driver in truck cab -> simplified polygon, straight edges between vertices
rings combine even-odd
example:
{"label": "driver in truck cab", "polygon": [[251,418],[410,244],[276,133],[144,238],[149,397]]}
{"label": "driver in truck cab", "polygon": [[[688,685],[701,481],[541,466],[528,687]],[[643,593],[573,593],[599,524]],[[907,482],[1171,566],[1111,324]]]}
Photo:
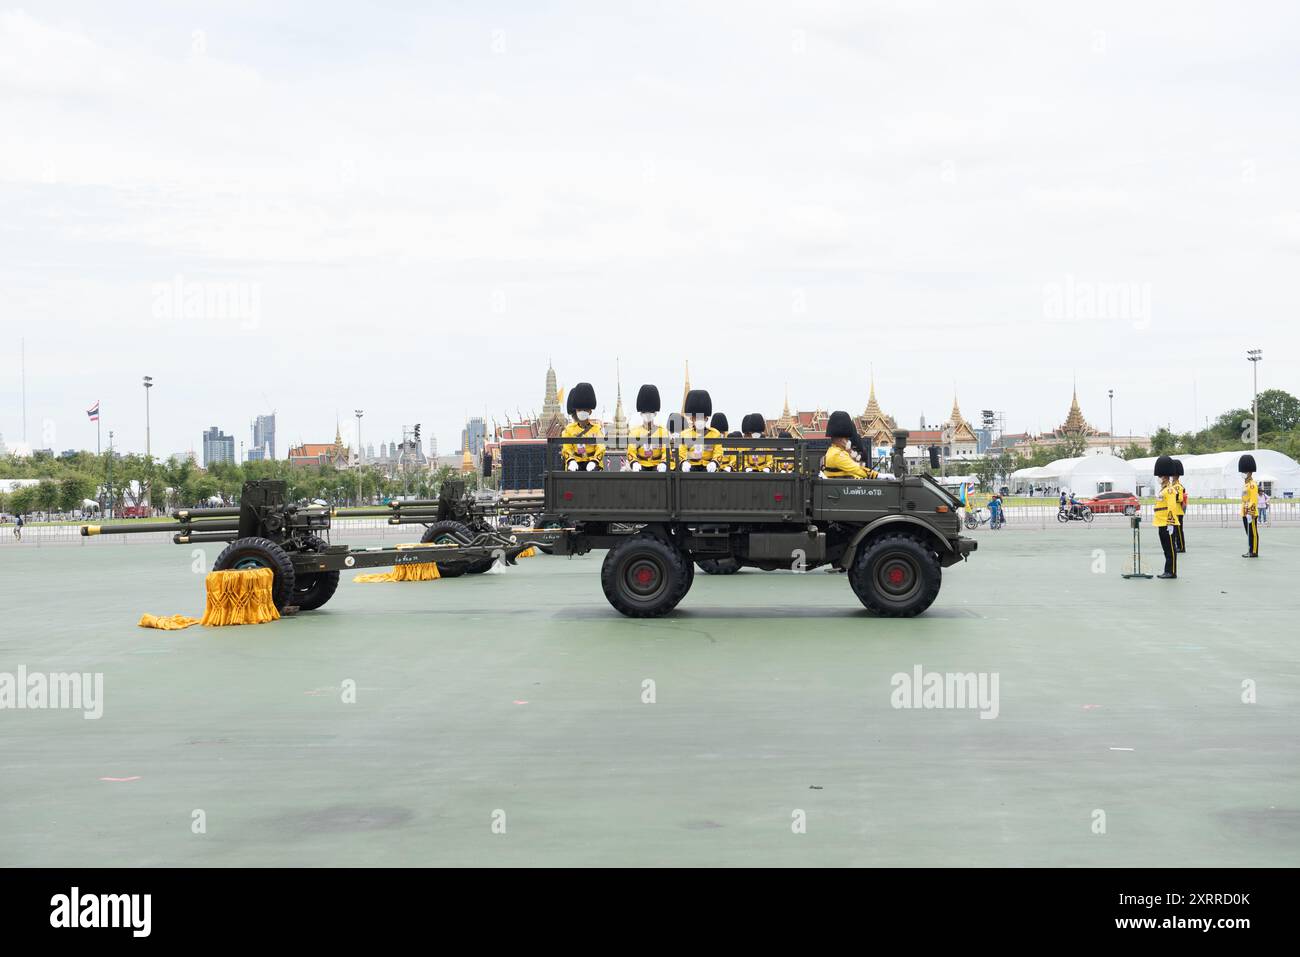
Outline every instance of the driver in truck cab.
{"label": "driver in truck cab", "polygon": [[[764,472],[771,473],[774,469],[774,456],[769,452],[759,449],[750,449],[738,457],[742,460],[739,469],[748,472]],[[751,413],[743,416],[741,433],[743,437],[754,439],[762,438],[766,429],[766,419],[759,413]]]}
{"label": "driver in truck cab", "polygon": [[681,432],[681,445],[678,451],[677,467],[683,471],[716,471],[718,466],[714,461],[714,456],[719,447],[716,443],[702,441],[706,439],[720,439],[723,435],[709,425],[712,409],[711,398],[707,390],[690,390],[687,395],[683,411],[688,426]]}
{"label": "driver in truck cab", "polygon": [[663,426],[656,425],[655,418],[662,406],[657,386],[643,383],[637,395],[636,407],[642,418],[642,424],[631,428],[628,433],[628,447],[627,456],[630,469],[634,471],[647,470],[667,471],[668,454],[668,433]]}
{"label": "driver in truck cab", "polygon": [[603,430],[599,422],[591,417],[596,405],[595,389],[590,383],[580,382],[571,389],[567,398],[567,410],[574,420],[562,430],[561,437],[580,440],[571,444],[567,443],[561,446],[561,459],[567,471],[590,471],[603,469],[605,451]]}
{"label": "driver in truck cab", "polygon": [[829,417],[827,429],[827,434],[831,441],[822,463],[821,473],[828,478],[878,478],[878,473],[865,465],[853,455],[853,450],[860,447],[860,440],[851,416],[846,411],[833,411]]}

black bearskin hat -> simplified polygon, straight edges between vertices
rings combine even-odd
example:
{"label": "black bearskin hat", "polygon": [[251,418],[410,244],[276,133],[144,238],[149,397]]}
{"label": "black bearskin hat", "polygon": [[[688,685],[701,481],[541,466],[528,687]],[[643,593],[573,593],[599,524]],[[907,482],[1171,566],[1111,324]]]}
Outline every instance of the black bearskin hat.
{"label": "black bearskin hat", "polygon": [[1244,454],[1239,458],[1238,469],[1240,473],[1254,473],[1256,470],[1256,463],[1252,454]]}
{"label": "black bearskin hat", "polygon": [[746,435],[751,435],[755,433],[763,434],[766,430],[766,421],[761,413],[751,413],[743,416],[741,431]]}
{"label": "black bearskin hat", "polygon": [[571,416],[578,410],[582,409],[591,411],[596,408],[596,395],[593,386],[587,382],[579,382],[570,389],[567,398],[567,411]]}
{"label": "black bearskin hat", "polygon": [[716,413],[711,416],[710,426],[720,432],[725,433],[729,428],[729,423],[725,413]]}
{"label": "black bearskin hat", "polygon": [[839,410],[831,412],[827,427],[827,436],[832,439],[841,438],[847,438],[851,439],[857,437],[857,431],[851,416],[845,411]]}
{"label": "black bearskin hat", "polygon": [[1174,459],[1175,472],[1175,476],[1181,478],[1185,473],[1183,463],[1178,459]]}
{"label": "black bearskin hat", "polygon": [[684,416],[678,412],[669,413],[666,426],[668,432],[672,434],[679,434],[685,430],[686,424]]}
{"label": "black bearskin hat", "polygon": [[1160,477],[1173,477],[1177,475],[1177,467],[1173,458],[1167,455],[1162,455],[1155,461],[1153,471],[1155,476]]}
{"label": "black bearskin hat", "polygon": [[656,385],[651,384],[643,384],[640,388],[636,401],[636,410],[640,413],[658,413],[661,409],[661,404],[659,392]]}
{"label": "black bearskin hat", "polygon": [[683,411],[688,415],[712,415],[712,407],[711,398],[707,390],[693,390],[689,391],[686,397]]}

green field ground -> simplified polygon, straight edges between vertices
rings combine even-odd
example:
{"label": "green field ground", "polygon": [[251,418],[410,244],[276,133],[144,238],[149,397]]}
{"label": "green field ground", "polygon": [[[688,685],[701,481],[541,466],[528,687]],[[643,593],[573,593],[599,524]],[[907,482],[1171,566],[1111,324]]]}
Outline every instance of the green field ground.
{"label": "green field ground", "polygon": [[[1268,530],[1260,561],[1242,560],[1238,530],[1195,530],[1177,582],[1121,580],[1130,542],[1125,528],[1098,525],[976,534],[982,546],[968,564],[947,570],[938,603],[917,620],[878,620],[865,615],[842,575],[745,572],[728,578],[700,575],[676,614],[660,620],[628,621],[609,609],[599,587],[600,552],[581,558],[536,557],[500,573],[423,583],[344,584],[327,608],[264,626],[162,632],[135,627],[140,613],[201,612],[204,584],[188,547],[108,543],[0,550],[0,580],[6,582],[0,670],[103,672],[103,718],[86,721],[78,711],[0,710],[0,866],[712,864],[841,865],[1297,865],[1300,861],[1300,680],[1293,593],[1300,530]],[[999,711],[894,709],[892,675],[923,670],[998,674]],[[1255,683],[1257,703],[1242,703],[1243,682]],[[806,834],[791,832],[796,812],[806,815]],[[203,812],[207,833],[191,832],[196,810]],[[492,832],[495,812],[504,812],[505,834]],[[356,703],[341,700],[354,681]]]}

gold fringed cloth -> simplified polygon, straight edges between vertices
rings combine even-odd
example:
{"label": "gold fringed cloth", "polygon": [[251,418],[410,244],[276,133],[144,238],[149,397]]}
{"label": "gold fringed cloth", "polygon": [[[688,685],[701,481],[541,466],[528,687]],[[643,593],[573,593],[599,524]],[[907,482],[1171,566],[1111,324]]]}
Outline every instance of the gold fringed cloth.
{"label": "gold fringed cloth", "polygon": [[280,615],[273,599],[274,571],[268,568],[213,571],[206,576],[207,602],[202,622],[203,626],[221,626],[265,623],[279,619]]}
{"label": "gold fringed cloth", "polygon": [[537,549],[531,546],[518,554],[517,558],[529,558],[537,556]]}
{"label": "gold fringed cloth", "polygon": [[203,617],[198,619],[179,614],[168,616],[142,615],[137,626],[166,630],[179,630],[195,625],[218,626],[265,623],[281,618],[273,598],[274,571],[269,568],[211,571],[206,577],[207,600]]}
{"label": "gold fringed cloth", "polygon": [[[423,581],[436,580],[441,577],[436,565],[433,561],[396,565],[392,572],[359,574],[354,577],[353,582],[366,583],[405,581]],[[440,547],[435,544],[400,544],[395,547],[399,550]]]}
{"label": "gold fringed cloth", "polygon": [[167,616],[157,616],[146,613],[141,616],[138,627],[152,628],[164,630],[180,630],[200,623],[201,619],[178,614]]}

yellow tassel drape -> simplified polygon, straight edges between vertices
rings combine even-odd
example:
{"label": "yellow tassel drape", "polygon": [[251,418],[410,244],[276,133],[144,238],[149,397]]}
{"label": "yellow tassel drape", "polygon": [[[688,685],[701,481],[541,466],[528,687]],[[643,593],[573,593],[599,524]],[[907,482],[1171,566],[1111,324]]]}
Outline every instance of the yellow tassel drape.
{"label": "yellow tassel drape", "polygon": [[203,617],[198,619],[179,614],[168,616],[142,615],[137,626],[166,630],[180,630],[200,623],[206,626],[218,626],[265,623],[279,619],[280,615],[273,601],[274,572],[268,568],[215,571],[206,576],[207,601]]}
{"label": "yellow tassel drape", "polygon": [[[353,582],[368,583],[404,581],[423,581],[436,580],[441,577],[436,565],[433,561],[395,565],[393,571],[385,573],[366,573],[355,575]],[[396,549],[401,550],[424,548],[438,548],[437,544],[399,544]]]}

